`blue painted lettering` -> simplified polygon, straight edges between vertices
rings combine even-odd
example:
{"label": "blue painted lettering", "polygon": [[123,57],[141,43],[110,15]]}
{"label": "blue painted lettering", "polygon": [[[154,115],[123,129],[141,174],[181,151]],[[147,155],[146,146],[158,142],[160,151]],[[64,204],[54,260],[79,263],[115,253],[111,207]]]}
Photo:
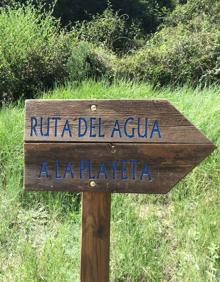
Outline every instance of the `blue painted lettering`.
{"label": "blue painted lettering", "polygon": [[56,121],[54,123],[54,136],[56,137],[57,136],[58,128],[58,120],[62,119],[59,117],[52,117],[52,120]]}
{"label": "blue painted lettering", "polygon": [[129,127],[128,123],[131,121],[132,123],[134,120],[134,118],[133,117],[129,117],[125,122],[124,129],[125,135],[129,138],[134,138],[135,134],[135,128],[133,127],[131,128],[131,132],[130,135],[127,131],[128,127]]}
{"label": "blue painted lettering", "polygon": [[[42,116],[40,119],[41,123],[40,121],[40,128],[41,136],[49,136],[50,128],[50,117],[47,118],[47,123],[46,121]],[[43,131],[44,125],[45,125],[47,124],[47,129],[45,133]]]}
{"label": "blue painted lettering", "polygon": [[117,161],[110,161],[110,162],[112,169],[112,175],[113,179],[116,179],[117,169],[118,166]]}
{"label": "blue painted lettering", "polygon": [[93,133],[94,130],[95,132],[96,126],[95,121],[96,123],[96,118],[92,117],[90,119],[90,137],[96,137],[96,132]]}
{"label": "blue painted lettering", "polygon": [[126,175],[127,171],[126,165],[127,161],[125,160],[121,160],[121,166],[122,164],[121,173],[121,179],[124,180],[128,179],[128,176]]}
{"label": "blue painted lettering", "polygon": [[99,137],[104,137],[105,136],[103,131],[102,133],[103,126],[102,121],[102,120],[103,119],[99,118]]}
{"label": "blue painted lettering", "polygon": [[158,121],[159,120],[155,120],[154,123],[151,134],[150,138],[153,138],[155,132],[156,133],[157,133],[159,138],[161,138],[161,135]]}
{"label": "blue painted lettering", "polygon": [[145,118],[145,124],[143,133],[141,133],[141,118],[138,118],[138,137],[141,138],[147,138],[148,128],[148,118]]}
{"label": "blue painted lettering", "polygon": [[111,137],[113,138],[115,133],[116,131],[121,139],[122,135],[119,122],[120,121],[116,120],[114,126],[113,131],[112,129]]}
{"label": "blue painted lettering", "polygon": [[143,180],[144,176],[148,176],[148,180],[151,181],[152,181],[152,178],[150,170],[148,164],[145,162],[142,169],[140,179]]}
{"label": "blue painted lettering", "polygon": [[130,161],[131,165],[131,175],[133,180],[137,179],[136,178],[136,175],[137,165],[139,161],[135,160],[132,160]]}
{"label": "blue painted lettering", "polygon": [[95,176],[93,176],[92,169],[92,161],[90,160],[88,161],[89,175],[89,179],[95,179]]}
{"label": "blue painted lettering", "polygon": [[107,178],[107,172],[104,162],[100,161],[99,166],[98,175],[97,173],[97,178],[100,178],[100,174],[103,174],[106,180]]}
{"label": "blue painted lettering", "polygon": [[[86,135],[87,129],[88,128],[86,119],[81,117],[79,118],[78,129],[78,137],[82,137]],[[84,127],[83,129],[83,125],[84,123]],[[84,128],[84,132],[83,130]]]}
{"label": "blue painted lettering", "polygon": [[69,133],[69,137],[73,136],[72,135],[70,125],[68,119],[67,119],[63,128],[62,134],[61,137],[63,137],[65,132],[67,131]]}
{"label": "blue painted lettering", "polygon": [[80,179],[84,178],[83,177],[83,172],[86,170],[87,166],[87,161],[85,160],[80,160]]}
{"label": "blue painted lettering", "polygon": [[69,173],[70,173],[70,174],[73,179],[74,175],[74,174],[72,166],[70,162],[68,161],[66,165],[63,178],[66,178],[66,174]]}
{"label": "blue painted lettering", "polygon": [[59,162],[60,161],[56,160],[56,171],[55,169],[56,173],[56,178],[57,180],[61,179],[61,176],[59,174]]}
{"label": "blue painted lettering", "polygon": [[46,175],[47,179],[49,177],[48,168],[46,161],[43,161],[41,167],[40,165],[40,169],[39,178],[40,178],[44,175]]}
{"label": "blue painted lettering", "polygon": [[37,137],[37,132],[36,128],[37,124],[37,118],[35,117],[31,117],[31,131],[30,136],[33,136],[33,132]]}

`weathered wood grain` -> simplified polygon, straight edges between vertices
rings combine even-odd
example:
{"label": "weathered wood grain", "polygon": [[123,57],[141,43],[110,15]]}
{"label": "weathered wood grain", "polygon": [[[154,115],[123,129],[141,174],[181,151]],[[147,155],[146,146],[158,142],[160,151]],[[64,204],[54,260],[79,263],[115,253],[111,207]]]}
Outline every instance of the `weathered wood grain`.
{"label": "weathered wood grain", "polygon": [[[141,193],[167,193],[172,187],[198,164],[203,159],[214,150],[215,146],[211,144],[140,144],[115,143],[114,145],[102,143],[95,144],[81,143],[72,144],[70,143],[65,144],[61,143],[27,143],[24,145],[25,155],[25,174],[24,185],[26,190],[35,191],[64,191],[83,192],[87,191],[102,192]],[[89,169],[83,171],[83,178],[80,180],[79,164],[80,160],[92,160],[92,175],[89,176]],[[150,167],[152,179],[145,175],[142,180],[140,178],[141,170],[145,161]],[[105,174],[100,174],[97,180],[97,172],[101,161],[104,162],[107,169],[107,179]],[[39,179],[40,167],[43,161],[46,161],[48,168],[48,177],[42,174]],[[136,177],[134,180],[129,160],[138,160]],[[64,173],[67,162],[71,162],[74,173],[74,177],[69,173],[64,179]],[[110,161],[118,161],[119,163],[116,175],[114,180]],[[126,166],[126,173],[127,179],[122,179],[122,160],[127,161]],[[61,178],[56,180],[56,172],[55,163],[57,159],[59,163],[58,173]],[[91,181],[95,181],[95,186],[91,187]],[[95,179],[89,177],[94,175]]]}
{"label": "weathered wood grain", "polygon": [[[167,100],[26,100],[25,111],[25,134],[24,138],[26,142],[116,142],[139,143],[158,143],[207,144],[211,142],[196,128],[176,109]],[[132,139],[124,134],[120,137],[117,133],[112,138],[112,130],[117,119],[123,130],[125,120],[131,116],[135,119],[127,124],[127,130],[130,134],[133,128],[137,128],[138,118],[140,118],[143,127],[145,117],[148,118],[148,125],[149,129],[147,138],[141,138],[136,134]],[[86,135],[80,138],[77,134],[79,117],[85,118],[89,122],[90,117],[97,118],[94,122],[95,126],[93,132],[96,137],[89,136],[89,129]],[[54,133],[53,135],[55,124],[54,120],[50,120],[51,127],[49,136],[41,136],[38,128],[37,136],[33,133],[31,137],[31,118],[36,117],[38,126],[42,120],[42,133],[47,132],[47,117],[54,118],[58,116],[56,137]],[[150,138],[151,129],[156,119],[159,123],[161,134],[161,138],[157,134],[152,138]],[[99,137],[98,120],[100,117],[102,119],[104,130],[104,137]],[[67,119],[71,129],[72,137],[66,131],[62,138],[63,128]],[[92,105],[96,106],[94,111]],[[142,127],[142,133],[144,132]],[[137,133],[137,129],[134,130]]]}
{"label": "weathered wood grain", "polygon": [[82,220],[81,251],[81,282],[109,282],[109,258],[110,236],[110,216],[111,198],[111,194],[102,192],[97,193],[91,192],[83,192],[82,209]]}

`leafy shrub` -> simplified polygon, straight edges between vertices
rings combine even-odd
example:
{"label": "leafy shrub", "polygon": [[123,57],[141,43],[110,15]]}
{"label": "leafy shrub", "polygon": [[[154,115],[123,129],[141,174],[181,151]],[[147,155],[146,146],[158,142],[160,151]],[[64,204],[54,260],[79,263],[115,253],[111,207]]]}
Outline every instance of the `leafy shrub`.
{"label": "leafy shrub", "polygon": [[179,24],[183,24],[187,26],[190,26],[192,20],[195,20],[195,18],[199,19],[199,24],[201,21],[201,19],[207,20],[208,18],[210,26],[211,25],[215,25],[220,23],[220,2],[217,0],[188,0],[186,4],[184,5],[177,5],[174,11],[168,15],[165,19],[164,24],[167,26],[175,26]]}
{"label": "leafy shrub", "polygon": [[82,42],[78,43],[74,42],[71,49],[70,56],[68,59],[67,64],[67,69],[69,74],[69,78],[71,81],[82,80],[87,78],[88,71],[89,69],[89,65],[87,61],[87,57],[89,56],[91,48],[91,45],[87,42]]}
{"label": "leafy shrub", "polygon": [[101,47],[97,47],[90,43],[86,42],[76,42],[72,44],[71,53],[67,63],[67,70],[69,74],[69,79],[72,81],[80,81],[87,78],[92,78],[96,79],[104,77],[111,79],[114,75],[115,71],[114,69],[116,58],[110,51],[105,49]]}
{"label": "leafy shrub", "polygon": [[111,7],[108,7],[104,12],[93,17],[91,21],[87,21],[77,22],[73,28],[72,32],[78,40],[83,41],[87,41],[97,45],[100,45],[111,50],[115,51],[120,54],[138,46],[138,39],[140,36],[140,30],[138,25],[133,22],[129,25],[127,15],[122,15],[120,16],[118,12],[114,13]]}
{"label": "leafy shrub", "polygon": [[63,81],[67,75],[65,67],[65,63],[68,56],[68,36],[60,29],[57,21],[48,13],[43,12],[43,10],[34,8],[30,3],[28,6],[17,5],[13,7],[5,7],[0,9],[0,101],[7,100],[15,100],[22,96],[26,98],[33,97],[40,90],[52,87],[55,82],[58,83]]}
{"label": "leafy shrub", "polygon": [[[220,14],[213,13],[211,22],[210,23],[209,8],[205,9],[205,6],[201,6],[205,13],[199,13],[193,5],[193,16],[189,19],[189,14],[185,15],[185,22],[183,21],[184,15],[182,13],[182,19],[179,23],[177,15],[182,8],[184,12],[188,4],[177,8],[178,11],[174,11],[173,20],[175,17],[175,23],[173,22],[163,27],[160,31],[156,32],[143,48],[126,57],[122,58],[118,65],[118,76],[133,79],[145,80],[154,83],[155,85],[176,84],[181,85],[185,83],[193,85],[201,84],[204,85],[220,82],[220,33],[218,25]],[[212,0],[210,1],[215,7],[215,9],[220,8],[220,2]],[[194,1],[189,1],[190,6]],[[206,5],[205,0],[202,4]],[[170,19],[173,18],[171,14]]]}
{"label": "leafy shrub", "polygon": [[118,59],[116,56],[107,49],[100,47],[96,47],[91,50],[91,51],[87,60],[90,66],[89,73],[88,72],[89,77],[92,77],[96,79],[99,78],[104,77],[111,80],[115,75],[115,69],[116,63]]}

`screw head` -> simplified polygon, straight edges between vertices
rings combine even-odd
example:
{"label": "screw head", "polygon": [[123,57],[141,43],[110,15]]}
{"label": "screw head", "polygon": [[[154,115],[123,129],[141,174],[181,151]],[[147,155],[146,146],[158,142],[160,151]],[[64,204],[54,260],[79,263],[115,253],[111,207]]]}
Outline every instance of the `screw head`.
{"label": "screw head", "polygon": [[90,181],[90,183],[89,184],[91,188],[92,186],[92,188],[96,186],[96,182],[94,181]]}
{"label": "screw head", "polygon": [[96,111],[97,110],[97,106],[93,104],[93,106],[92,104],[90,108],[91,110],[92,111]]}
{"label": "screw head", "polygon": [[111,147],[111,152],[114,153],[116,152],[116,148],[115,145],[112,144]]}

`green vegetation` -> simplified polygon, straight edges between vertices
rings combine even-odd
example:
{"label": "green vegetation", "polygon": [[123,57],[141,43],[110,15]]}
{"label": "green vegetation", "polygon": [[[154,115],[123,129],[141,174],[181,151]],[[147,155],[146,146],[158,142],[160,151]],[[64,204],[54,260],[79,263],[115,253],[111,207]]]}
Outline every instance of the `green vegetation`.
{"label": "green vegetation", "polygon": [[220,21],[220,2],[213,0],[207,1],[189,0],[186,5],[180,5],[167,17],[164,25],[147,41],[145,46],[122,59],[119,65],[119,73],[121,77],[135,78],[151,82],[156,85],[176,84],[181,85],[187,83],[195,86],[199,84],[204,85],[219,83],[220,77],[220,65],[219,61],[220,39],[219,25]]}
{"label": "green vegetation", "polygon": [[42,13],[42,10],[34,9],[31,5],[24,7],[18,5],[13,8],[7,7],[0,10],[0,101],[6,101],[15,100],[22,97],[33,97],[40,90],[52,87],[55,82],[58,83],[64,80],[65,74],[65,59],[67,55],[66,40],[66,35],[62,32],[60,32],[58,23],[49,14]]}
{"label": "green vegetation", "polygon": [[71,52],[66,65],[67,67],[69,80],[73,82],[76,81],[80,82],[89,78],[99,79],[104,77],[110,80],[114,78],[115,71],[117,60],[116,56],[110,51],[105,48],[97,46],[85,41],[80,41],[72,45]]}
{"label": "green vegetation", "polygon": [[[220,202],[219,194],[220,172],[220,153],[218,149],[195,169],[167,195],[112,195],[111,249],[111,281],[220,281],[220,220],[219,216]],[[80,245],[80,195],[68,193],[24,193],[22,189],[23,161],[23,101],[17,105],[2,108],[0,115],[0,226],[0,281],[52,281],[77,281],[79,277]],[[220,106],[219,87],[201,90],[186,87],[173,90],[166,88],[159,90],[153,90],[152,86],[122,82],[116,82],[110,85],[104,81],[97,82],[89,81],[84,81],[79,86],[69,85],[44,94],[43,98],[50,99],[109,98],[167,98],[218,146],[220,145]]]}
{"label": "green vegetation", "polygon": [[[53,7],[48,13],[43,5],[35,5],[28,2],[26,5],[12,2],[0,8],[0,103],[14,101],[21,98],[35,97],[39,91],[51,89],[57,84],[61,85],[68,81],[76,81],[80,82],[89,78],[99,79],[104,77],[110,81],[121,79],[146,82],[156,86],[164,86],[168,85],[179,86],[186,84],[196,87],[218,84],[220,80],[220,33],[219,29],[220,19],[220,2],[216,0],[203,1],[195,0],[190,0],[185,4],[175,4],[175,9],[163,16],[163,20],[155,33],[149,34],[142,28],[140,23],[133,18],[114,10],[114,3],[110,4],[103,13],[92,15],[89,20],[75,22],[66,29],[61,26],[60,21],[52,17]],[[148,4],[152,1],[142,1]]]}
{"label": "green vegetation", "polygon": [[[79,281],[80,243],[80,215],[81,203],[79,194],[63,193],[23,193],[23,114],[24,98],[42,97],[47,99],[124,98],[167,98],[219,147],[220,143],[220,98],[219,94],[220,70],[220,0],[140,0],[102,1],[60,0],[56,2],[40,0],[0,0],[0,200],[0,281],[21,282],[38,282],[42,281],[55,282]],[[111,281],[172,281],[215,282],[220,281],[220,200],[219,196],[220,176],[220,154],[218,149],[196,168],[168,194],[163,196],[145,195],[112,195],[111,256]]]}
{"label": "green vegetation", "polygon": [[109,7],[100,15],[94,15],[91,21],[77,22],[73,27],[72,33],[77,39],[77,41],[87,41],[96,45],[100,45],[112,51],[115,51],[116,54],[126,53],[130,50],[138,47],[138,40],[141,35],[139,25],[133,22],[129,25],[127,15],[121,15],[117,12],[114,13],[111,7]]}

